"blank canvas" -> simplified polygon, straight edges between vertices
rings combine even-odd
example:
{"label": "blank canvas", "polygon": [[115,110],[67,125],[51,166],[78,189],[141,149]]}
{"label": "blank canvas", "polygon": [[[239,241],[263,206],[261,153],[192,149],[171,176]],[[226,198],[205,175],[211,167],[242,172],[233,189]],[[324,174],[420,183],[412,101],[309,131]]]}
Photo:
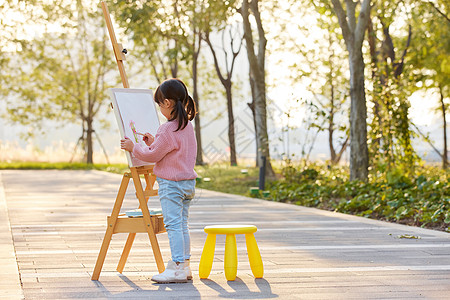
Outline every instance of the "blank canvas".
{"label": "blank canvas", "polygon": [[[114,88],[110,89],[111,93],[113,107],[122,140],[125,137],[130,138],[135,144],[138,143],[146,146],[141,135],[138,135],[137,132],[142,133],[151,133],[154,137],[160,124],[152,91],[147,89]],[[134,167],[146,165],[150,164],[139,160],[127,151],[125,150],[129,166]]]}

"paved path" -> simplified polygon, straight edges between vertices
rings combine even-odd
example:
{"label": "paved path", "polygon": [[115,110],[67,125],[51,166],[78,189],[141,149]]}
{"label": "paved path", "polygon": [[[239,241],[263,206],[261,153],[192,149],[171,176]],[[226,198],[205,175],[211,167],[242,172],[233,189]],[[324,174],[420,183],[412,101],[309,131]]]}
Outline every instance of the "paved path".
{"label": "paved path", "polygon": [[[450,234],[441,232],[393,224],[313,209],[202,190],[198,190],[191,210],[192,262],[194,282],[186,284],[154,284],[148,279],[157,272],[147,235],[138,234],[122,276],[115,271],[121,250],[125,242],[126,234],[118,234],[113,237],[99,281],[91,281],[90,278],[106,228],[106,216],[110,214],[122,176],[96,171],[0,171],[0,261],[2,268],[0,287],[0,299],[65,299],[72,298],[95,299],[263,299],[268,298],[291,299],[450,299]],[[238,236],[238,278],[233,282],[227,282],[223,273],[224,237],[218,236],[216,254],[212,272],[208,280],[198,279],[198,264],[206,234],[201,230],[206,224],[248,223],[257,225],[258,231],[255,235],[262,255],[265,269],[264,279],[256,279],[252,276],[245,250],[245,242],[242,236]],[[134,197],[134,189],[129,187],[123,210],[137,208],[137,201]],[[169,257],[167,234],[159,234],[158,238],[165,262]],[[158,199],[152,198],[149,206],[158,206]],[[418,239],[401,238],[410,235]]]}

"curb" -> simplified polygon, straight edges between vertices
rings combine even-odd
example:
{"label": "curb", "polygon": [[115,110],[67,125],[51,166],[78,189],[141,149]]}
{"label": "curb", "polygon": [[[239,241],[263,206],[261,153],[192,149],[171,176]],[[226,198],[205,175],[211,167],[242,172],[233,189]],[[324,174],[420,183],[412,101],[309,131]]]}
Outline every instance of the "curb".
{"label": "curb", "polygon": [[2,174],[0,171],[0,238],[2,242],[0,246],[0,260],[2,268],[2,276],[7,277],[1,280],[8,285],[7,289],[0,290],[0,299],[24,299],[24,296],[19,273],[15,252],[11,229],[8,212],[5,193],[2,178]]}

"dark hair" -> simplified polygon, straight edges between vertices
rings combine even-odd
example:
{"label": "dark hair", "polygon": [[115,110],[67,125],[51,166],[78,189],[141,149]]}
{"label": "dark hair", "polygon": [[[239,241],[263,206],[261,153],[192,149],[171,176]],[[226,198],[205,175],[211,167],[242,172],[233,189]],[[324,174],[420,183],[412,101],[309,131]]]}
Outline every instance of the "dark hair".
{"label": "dark hair", "polygon": [[195,103],[193,99],[189,96],[186,85],[179,79],[175,78],[165,80],[155,91],[154,98],[156,103],[160,104],[166,99],[175,101],[174,107],[171,113],[172,118],[168,121],[178,120],[178,127],[175,131],[183,129],[187,126],[188,122],[194,118],[197,112]]}

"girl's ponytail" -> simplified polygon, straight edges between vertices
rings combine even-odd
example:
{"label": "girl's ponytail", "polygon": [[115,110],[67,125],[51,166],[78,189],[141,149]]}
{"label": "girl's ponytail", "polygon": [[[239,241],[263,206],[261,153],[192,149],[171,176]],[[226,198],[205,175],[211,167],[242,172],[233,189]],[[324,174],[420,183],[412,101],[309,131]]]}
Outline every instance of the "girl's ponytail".
{"label": "girl's ponytail", "polygon": [[190,121],[194,119],[195,115],[197,114],[196,105],[194,101],[191,96],[188,95],[187,103],[186,106],[186,110],[188,118]]}
{"label": "girl's ponytail", "polygon": [[188,116],[186,111],[182,102],[182,101],[177,100],[179,101],[176,101],[176,104],[173,111],[173,116],[172,120],[177,119],[178,121],[178,126],[176,130],[177,131],[186,127],[188,122]]}

